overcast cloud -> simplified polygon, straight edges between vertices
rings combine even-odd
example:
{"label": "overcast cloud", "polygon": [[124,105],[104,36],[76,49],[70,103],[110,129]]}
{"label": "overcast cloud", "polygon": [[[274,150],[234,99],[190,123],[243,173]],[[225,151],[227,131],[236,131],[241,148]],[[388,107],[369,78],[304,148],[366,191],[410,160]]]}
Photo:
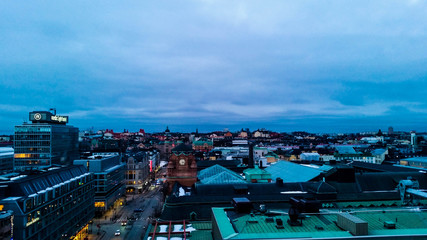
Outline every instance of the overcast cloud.
{"label": "overcast cloud", "polygon": [[163,130],[167,124],[174,131],[198,130],[207,131],[228,127],[232,129],[264,127],[279,131],[305,130],[317,132],[368,131],[392,126],[396,129],[426,131],[427,103],[427,1],[404,0],[362,1],[220,1],[207,0],[199,1],[0,1],[0,132],[13,132],[13,126],[27,119],[29,111],[56,108],[59,114],[69,115],[71,124],[83,129],[90,127],[155,131]]}

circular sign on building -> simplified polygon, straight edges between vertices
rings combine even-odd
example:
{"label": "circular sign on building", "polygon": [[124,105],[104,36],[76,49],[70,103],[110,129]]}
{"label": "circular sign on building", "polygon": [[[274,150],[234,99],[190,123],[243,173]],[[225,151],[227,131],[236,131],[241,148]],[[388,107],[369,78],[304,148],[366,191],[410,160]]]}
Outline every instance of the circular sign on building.
{"label": "circular sign on building", "polygon": [[42,117],[40,113],[36,113],[35,115],[34,113],[34,119],[37,120],[41,120]]}

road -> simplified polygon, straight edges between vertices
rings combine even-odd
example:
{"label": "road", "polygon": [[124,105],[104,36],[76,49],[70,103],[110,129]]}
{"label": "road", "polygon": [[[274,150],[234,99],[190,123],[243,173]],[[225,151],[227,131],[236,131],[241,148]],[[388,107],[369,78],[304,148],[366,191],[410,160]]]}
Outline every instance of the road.
{"label": "road", "polygon": [[[127,204],[122,206],[119,206],[107,212],[103,217],[94,219],[92,226],[89,227],[89,231],[92,227],[92,234],[88,234],[88,238],[92,240],[124,239],[135,240],[142,239],[145,233],[145,231],[151,219],[153,218],[156,208],[161,207],[162,197],[162,193],[159,186],[152,186],[149,190],[140,194],[130,195],[126,196]],[[124,226],[121,225],[122,221],[127,221],[128,225]],[[115,236],[116,230],[120,230],[120,236]],[[133,212],[138,209],[142,212]],[[99,236],[97,226],[99,223]],[[127,219],[133,217],[133,221]]]}

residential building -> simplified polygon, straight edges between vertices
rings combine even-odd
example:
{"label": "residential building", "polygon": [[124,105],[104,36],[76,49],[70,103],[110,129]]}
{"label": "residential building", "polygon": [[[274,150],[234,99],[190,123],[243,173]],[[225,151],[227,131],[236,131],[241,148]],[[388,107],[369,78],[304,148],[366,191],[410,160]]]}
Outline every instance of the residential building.
{"label": "residential building", "polygon": [[427,169],[427,157],[414,157],[412,158],[405,158],[400,160],[399,162],[400,166],[402,166],[414,168]]}
{"label": "residential building", "polygon": [[213,142],[211,140],[203,139],[198,139],[200,140],[193,141],[192,146],[194,151],[207,152],[211,151],[213,148]]}
{"label": "residential building", "polygon": [[150,165],[148,152],[139,151],[139,152],[131,154],[127,159],[127,168],[125,176],[126,188],[126,192],[142,192],[143,189],[148,186],[149,179],[150,175],[150,172],[153,172],[152,161]]}
{"label": "residential building", "polygon": [[377,163],[375,156],[374,156],[369,152],[358,152],[351,146],[337,146],[336,148],[337,150],[334,155],[336,160],[339,161],[346,161],[344,160],[351,161],[358,161],[370,163]]}

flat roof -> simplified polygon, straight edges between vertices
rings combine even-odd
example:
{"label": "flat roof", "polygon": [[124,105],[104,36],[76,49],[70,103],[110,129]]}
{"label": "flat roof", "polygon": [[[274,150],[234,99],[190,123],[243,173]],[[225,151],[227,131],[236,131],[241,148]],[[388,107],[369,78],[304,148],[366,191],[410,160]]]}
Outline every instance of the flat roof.
{"label": "flat roof", "polygon": [[[343,212],[338,211],[331,211],[323,209],[318,213],[303,214],[302,226],[291,226],[286,222],[290,219],[287,213],[272,215],[268,215],[259,213],[249,214],[240,214],[233,211],[232,208],[212,208],[214,218],[223,237],[230,237],[227,239],[255,239],[259,238],[266,239],[299,238],[316,238],[320,239],[341,238],[351,238],[353,235],[337,226],[337,216]],[[421,209],[417,207],[409,207],[407,208],[386,208],[373,210],[369,209],[358,210],[348,213],[368,223],[368,237],[391,236],[404,236],[423,235],[427,237],[427,210]],[[395,223],[395,229],[389,229],[384,226],[386,222]],[[282,228],[276,228],[276,219],[282,220],[283,224]]]}

